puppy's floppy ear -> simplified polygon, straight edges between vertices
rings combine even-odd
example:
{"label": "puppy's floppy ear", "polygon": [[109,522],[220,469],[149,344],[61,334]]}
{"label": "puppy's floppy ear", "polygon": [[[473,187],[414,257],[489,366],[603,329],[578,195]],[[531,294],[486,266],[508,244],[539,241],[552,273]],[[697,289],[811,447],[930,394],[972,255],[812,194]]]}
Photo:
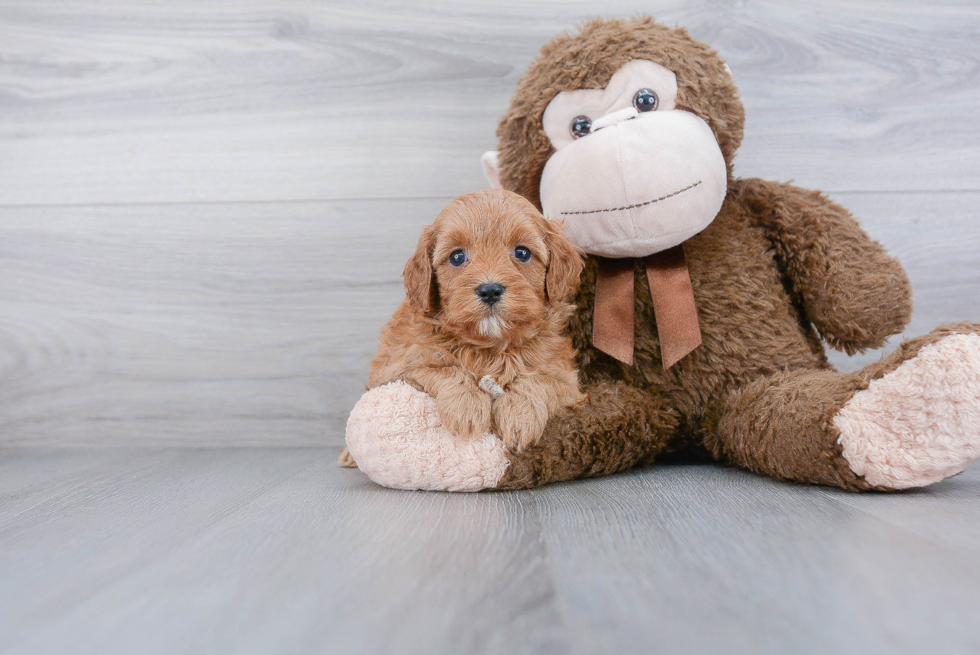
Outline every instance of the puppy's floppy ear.
{"label": "puppy's floppy ear", "polygon": [[550,303],[555,304],[566,301],[577,290],[580,276],[584,266],[582,251],[571,243],[564,235],[560,224],[542,217],[543,229],[546,245],[549,251],[549,259],[546,277],[546,292]]}
{"label": "puppy's floppy ear", "polygon": [[408,299],[415,308],[425,313],[431,313],[438,305],[438,288],[432,264],[432,256],[436,239],[435,225],[429,225],[423,231],[419,239],[417,250],[407,263],[404,269],[403,276]]}

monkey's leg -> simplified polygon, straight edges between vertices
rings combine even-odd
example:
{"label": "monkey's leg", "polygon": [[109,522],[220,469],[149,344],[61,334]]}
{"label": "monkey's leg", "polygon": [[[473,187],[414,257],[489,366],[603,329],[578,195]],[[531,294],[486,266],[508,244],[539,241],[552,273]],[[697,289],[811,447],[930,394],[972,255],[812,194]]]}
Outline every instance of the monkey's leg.
{"label": "monkey's leg", "polygon": [[619,382],[600,382],[585,388],[587,400],[550,419],[541,438],[518,454],[508,453],[510,465],[497,485],[496,489],[516,489],[533,487],[552,482],[611,474],[649,463],[666,448],[675,435],[679,419],[664,399],[651,392],[638,389]]}
{"label": "monkey's leg", "polygon": [[528,488],[555,481],[608,474],[648,462],[665,449],[677,429],[677,415],[661,397],[617,382],[600,382],[585,388],[587,399],[550,419],[540,440],[518,453],[508,452],[498,438],[489,433],[476,440],[461,440],[443,425],[432,397],[399,380],[368,391],[356,404],[347,423],[346,443],[359,468],[378,484],[394,488],[460,491]]}
{"label": "monkey's leg", "polygon": [[716,456],[756,472],[788,480],[830,485],[852,490],[891,490],[925,486],[958,473],[980,456],[980,323],[963,323],[940,327],[928,335],[905,341],[895,353],[855,373],[845,374],[824,370],[787,371],[751,383],[724,397],[706,443]]}

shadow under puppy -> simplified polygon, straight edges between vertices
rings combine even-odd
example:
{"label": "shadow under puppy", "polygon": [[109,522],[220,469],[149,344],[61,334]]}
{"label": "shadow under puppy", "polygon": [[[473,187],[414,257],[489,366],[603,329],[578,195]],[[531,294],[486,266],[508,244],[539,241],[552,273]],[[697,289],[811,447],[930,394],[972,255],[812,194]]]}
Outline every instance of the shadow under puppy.
{"label": "shadow under puppy", "polygon": [[[564,237],[560,225],[547,219],[525,198],[505,190],[485,190],[463,195],[451,202],[421,234],[417,250],[403,270],[407,296],[382,332],[379,349],[371,365],[369,384],[371,389],[400,379],[433,396],[444,426],[462,439],[478,438],[492,430],[511,451],[519,451],[540,437],[551,414],[582,400],[571,342],[562,332],[573,308],[566,301],[577,287],[583,264],[581,253]],[[345,448],[339,462],[349,466],[356,465]]]}

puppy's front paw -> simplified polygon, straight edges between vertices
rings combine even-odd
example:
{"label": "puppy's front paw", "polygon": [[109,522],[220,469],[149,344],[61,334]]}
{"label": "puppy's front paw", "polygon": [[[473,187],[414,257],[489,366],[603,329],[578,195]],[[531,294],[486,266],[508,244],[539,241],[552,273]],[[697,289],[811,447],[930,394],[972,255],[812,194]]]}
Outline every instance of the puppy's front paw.
{"label": "puppy's front paw", "polygon": [[357,464],[347,448],[345,446],[341,451],[337,461],[338,465],[342,467],[349,468],[357,468]]}
{"label": "puppy's front paw", "polygon": [[491,400],[489,396],[480,390],[459,389],[448,392],[444,392],[435,398],[439,414],[443,424],[446,428],[464,440],[478,439],[490,430],[491,420]]}
{"label": "puppy's front paw", "polygon": [[507,449],[513,452],[518,452],[537,441],[543,433],[548,419],[547,407],[537,406],[527,397],[514,391],[508,391],[496,399],[493,403],[492,411],[493,425],[496,433],[501,439]]}

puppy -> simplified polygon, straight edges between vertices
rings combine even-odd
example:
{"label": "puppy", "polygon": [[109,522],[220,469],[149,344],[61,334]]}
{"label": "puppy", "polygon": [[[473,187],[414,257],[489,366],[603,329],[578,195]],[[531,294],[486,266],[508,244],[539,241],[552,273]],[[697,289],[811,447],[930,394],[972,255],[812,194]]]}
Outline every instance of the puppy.
{"label": "puppy", "polygon": [[[451,202],[421,235],[416,252],[403,270],[407,297],[382,332],[379,349],[371,365],[369,383],[372,388],[400,379],[433,396],[444,426],[463,439],[478,438],[492,429],[510,450],[519,451],[539,439],[551,414],[581,400],[571,341],[561,333],[572,310],[566,299],[575,291],[584,262],[580,253],[563,235],[560,226],[546,219],[523,197],[504,190],[486,190],[464,195]],[[345,451],[340,463],[351,458]]]}

